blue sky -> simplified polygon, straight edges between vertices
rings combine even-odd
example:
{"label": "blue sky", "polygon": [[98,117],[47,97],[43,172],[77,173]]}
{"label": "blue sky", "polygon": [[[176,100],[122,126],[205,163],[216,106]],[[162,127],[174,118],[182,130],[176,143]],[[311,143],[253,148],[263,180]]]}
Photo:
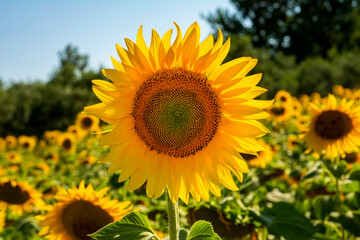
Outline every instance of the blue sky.
{"label": "blue sky", "polygon": [[124,36],[135,41],[136,33],[140,25],[144,24],[144,38],[149,42],[152,27],[162,36],[168,29],[174,28],[173,21],[177,22],[181,28],[185,29],[196,20],[200,24],[202,40],[212,31],[209,25],[200,15],[207,14],[219,7],[233,9],[228,0],[181,0],[177,1],[163,0],[132,0],[105,0],[101,1],[69,0],[58,1],[44,0],[0,0],[0,78],[6,83],[13,81],[31,81],[39,79],[45,81],[58,65],[58,52],[70,43],[78,47],[80,52],[90,56],[90,67],[96,69],[101,65],[106,68],[111,66],[110,56],[116,56],[115,42],[124,46]]}

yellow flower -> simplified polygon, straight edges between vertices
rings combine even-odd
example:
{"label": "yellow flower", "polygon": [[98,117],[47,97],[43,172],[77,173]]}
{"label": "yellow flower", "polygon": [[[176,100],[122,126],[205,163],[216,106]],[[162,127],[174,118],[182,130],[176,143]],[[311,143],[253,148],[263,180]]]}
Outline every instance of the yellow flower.
{"label": "yellow flower", "polygon": [[267,164],[267,163],[271,162],[272,159],[274,155],[274,153],[269,145],[264,142],[264,141],[260,139],[260,140],[257,141],[262,145],[263,148],[264,149],[258,152],[257,151],[257,155],[251,154],[241,153],[242,157],[246,160],[249,165],[253,167],[258,166],[262,168],[265,168]]}
{"label": "yellow flower", "polygon": [[36,190],[27,183],[13,180],[10,180],[6,178],[0,178],[0,204],[5,204],[7,208],[8,208],[16,215],[22,215],[24,212],[29,213],[33,211],[34,207],[40,208],[43,207],[43,202],[41,199],[41,193]]}
{"label": "yellow flower", "polygon": [[85,115],[80,113],[80,114],[77,115],[76,124],[78,126],[83,130],[87,132],[93,132],[99,128],[99,118],[93,116]]}
{"label": "yellow flower", "polygon": [[29,151],[31,151],[35,148],[36,144],[36,138],[34,137],[30,137],[22,135],[18,139],[18,141],[22,149]]}
{"label": "yellow flower", "polygon": [[44,135],[44,139],[46,139],[48,143],[53,144],[57,143],[58,141],[59,136],[63,133],[60,132],[62,131],[56,130],[52,131],[45,131],[43,135]]}
{"label": "yellow flower", "polygon": [[67,132],[68,132],[74,135],[76,139],[77,138],[78,139],[84,136],[85,134],[85,133],[81,128],[80,126],[76,125],[71,125],[67,128]]}
{"label": "yellow flower", "polygon": [[355,153],[356,152],[352,153],[347,153],[344,158],[344,160],[348,163],[347,165],[347,169],[350,170],[353,166],[355,164],[360,164],[360,154],[359,152]]}
{"label": "yellow flower", "polygon": [[293,135],[289,135],[287,141],[287,146],[289,150],[294,150],[297,146],[298,148],[299,142],[299,140],[297,136]]}
{"label": "yellow flower", "polygon": [[344,89],[342,85],[335,85],[332,90],[333,94],[335,95],[342,96],[343,92],[344,94]]}
{"label": "yellow flower", "polygon": [[39,225],[43,227],[39,234],[40,235],[46,235],[45,238],[52,240],[75,240],[88,239],[87,235],[95,232],[109,223],[119,220],[131,211],[132,206],[131,202],[119,202],[115,200],[110,200],[109,197],[103,196],[107,193],[108,188],[101,189],[100,191],[96,192],[90,183],[86,188],[83,180],[80,184],[79,188],[73,187],[67,191],[63,188],[59,188],[55,198],[58,202],[53,205],[47,206],[47,214],[35,217],[40,220]]}
{"label": "yellow flower", "polygon": [[103,74],[113,82],[94,80],[94,92],[102,102],[84,109],[84,113],[94,115],[114,126],[113,130],[101,138],[100,144],[112,146],[110,153],[105,157],[104,162],[111,162],[109,173],[122,170],[119,181],[123,181],[130,177],[129,188],[134,190],[146,183],[148,197],[159,198],[167,187],[171,201],[175,202],[180,197],[186,204],[190,193],[196,201],[209,199],[209,191],[220,197],[220,184],[232,190],[239,190],[232,178],[232,173],[242,182],[243,173],[249,172],[248,167],[238,152],[254,153],[262,149],[254,138],[262,136],[269,131],[256,120],[267,118],[268,114],[262,110],[272,104],[272,101],[252,100],[267,90],[256,86],[261,78],[261,74],[245,77],[258,61],[249,57],[242,57],[221,65],[229,50],[230,44],[228,39],[223,45],[223,36],[220,30],[215,45],[212,34],[199,45],[200,29],[196,22],[188,28],[183,38],[180,28],[176,24],[177,36],[174,42],[170,42],[172,30],[168,31],[162,38],[153,30],[150,48],[145,44],[141,26],[138,32],[136,43],[126,38],[127,51],[117,44],[118,53],[122,62],[112,59],[115,69],[104,69]]}
{"label": "yellow flower", "polygon": [[281,104],[292,104],[292,97],[290,93],[284,90],[280,90],[276,93],[275,98],[275,100],[281,102]]}
{"label": "yellow flower", "polygon": [[339,105],[334,95],[329,95],[327,103],[320,108],[315,105],[312,105],[313,114],[308,132],[306,133],[304,137],[309,147],[319,154],[325,150],[326,156],[328,158],[335,158],[343,155],[346,153],[357,152],[360,144],[360,106],[356,107],[352,107],[353,102],[342,99]]}
{"label": "yellow flower", "polygon": [[14,148],[16,145],[17,141],[16,137],[15,137],[11,135],[7,136],[5,138],[7,148]]}
{"label": "yellow flower", "polygon": [[273,105],[266,109],[269,114],[270,114],[271,118],[269,118],[269,120],[273,120],[276,122],[274,123],[283,122],[291,118],[293,113],[293,106],[290,104],[282,104],[279,102],[275,102]]}
{"label": "yellow flower", "polygon": [[10,151],[5,153],[5,157],[9,162],[10,163],[19,163],[21,161],[22,157],[20,154],[15,151]]}
{"label": "yellow flower", "polygon": [[58,138],[58,144],[64,152],[69,153],[74,153],[76,149],[76,141],[74,135],[70,133],[62,133]]}

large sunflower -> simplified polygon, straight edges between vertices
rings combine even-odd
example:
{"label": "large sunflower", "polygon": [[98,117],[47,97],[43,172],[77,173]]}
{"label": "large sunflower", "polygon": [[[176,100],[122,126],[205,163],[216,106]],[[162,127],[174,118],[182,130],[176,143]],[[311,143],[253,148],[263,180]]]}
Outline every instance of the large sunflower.
{"label": "large sunflower", "polygon": [[41,193],[36,190],[27,183],[13,180],[5,178],[1,178],[0,181],[0,204],[6,205],[15,215],[22,215],[24,212],[29,213],[33,211],[34,207],[41,208],[44,203],[41,199]]}
{"label": "large sunflower", "polygon": [[40,235],[46,235],[45,238],[53,240],[74,240],[91,239],[87,235],[95,232],[111,222],[119,220],[131,211],[132,206],[131,202],[119,202],[115,200],[111,200],[105,196],[109,188],[105,188],[97,192],[93,188],[90,183],[86,188],[83,180],[80,184],[79,188],[74,187],[67,191],[63,188],[59,188],[55,198],[58,202],[53,205],[47,206],[47,214],[35,217],[40,220],[39,225],[43,227],[39,234]]}
{"label": "large sunflower", "polygon": [[136,43],[126,38],[127,51],[117,44],[117,49],[121,63],[112,58],[115,69],[104,69],[103,74],[113,82],[94,80],[93,90],[102,102],[85,108],[84,113],[96,116],[114,126],[113,130],[101,138],[100,144],[112,146],[110,153],[105,157],[104,162],[111,162],[109,173],[122,170],[119,181],[123,181],[130,177],[129,189],[137,189],[147,181],[147,193],[149,197],[158,198],[168,188],[169,195],[174,203],[179,196],[186,204],[190,193],[196,201],[209,199],[209,191],[220,197],[220,184],[232,190],[238,189],[233,180],[232,173],[242,182],[243,174],[248,172],[248,166],[239,153],[255,153],[263,149],[254,138],[262,136],[269,131],[256,120],[267,118],[268,114],[263,109],[271,105],[271,101],[252,100],[267,90],[256,86],[261,78],[261,73],[246,77],[247,73],[256,65],[257,60],[250,57],[242,57],[221,65],[230,48],[229,39],[223,45],[223,36],[220,30],[215,44],[212,34],[199,44],[200,28],[196,22],[188,28],[183,38],[181,30],[176,23],[177,37],[171,45],[172,30],[167,31],[162,38],[153,29],[150,47],[147,46],[143,38],[142,27],[138,31]]}
{"label": "large sunflower", "polygon": [[308,132],[303,136],[310,148],[319,153],[325,152],[327,158],[335,158],[343,155],[346,153],[357,152],[360,144],[360,106],[356,107],[353,107],[353,102],[342,99],[339,105],[334,95],[328,95],[327,103],[320,108],[316,105],[312,105],[312,110],[313,114]]}

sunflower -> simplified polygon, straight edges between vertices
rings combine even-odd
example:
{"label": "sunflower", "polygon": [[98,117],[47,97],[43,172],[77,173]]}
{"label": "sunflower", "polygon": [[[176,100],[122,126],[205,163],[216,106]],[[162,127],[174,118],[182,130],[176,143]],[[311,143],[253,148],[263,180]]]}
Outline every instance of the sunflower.
{"label": "sunflower", "polygon": [[115,69],[104,69],[103,74],[113,82],[94,80],[93,90],[102,102],[85,108],[84,113],[96,116],[114,126],[113,130],[101,138],[100,144],[112,146],[110,153],[104,158],[103,162],[111,162],[109,174],[121,169],[120,182],[130,177],[129,189],[137,189],[147,182],[147,195],[156,199],[167,189],[171,199],[174,203],[179,197],[187,204],[190,193],[196,201],[209,199],[209,191],[220,197],[220,184],[232,190],[239,190],[232,179],[232,172],[241,182],[244,174],[248,172],[248,166],[238,152],[255,153],[262,149],[255,139],[269,132],[257,119],[263,119],[269,116],[263,109],[271,105],[272,101],[252,100],[267,90],[256,86],[261,78],[261,73],[246,77],[247,73],[256,65],[257,60],[250,57],[242,57],[221,65],[229,50],[230,44],[228,39],[223,45],[223,36],[220,30],[215,44],[212,34],[199,44],[200,28],[196,22],[187,29],[183,38],[181,30],[176,23],[177,37],[171,45],[172,30],[167,31],[162,39],[154,29],[149,48],[143,38],[142,25],[138,31],[136,43],[126,38],[127,51],[117,44],[117,49],[121,62],[111,58]]}
{"label": "sunflower", "polygon": [[5,157],[8,161],[10,163],[18,163],[20,162],[22,158],[21,154],[17,153],[19,152],[14,151],[10,151],[5,153]]}
{"label": "sunflower", "polygon": [[63,134],[59,136],[58,140],[58,144],[64,152],[69,153],[74,153],[76,149],[76,143],[74,135],[70,133],[63,133]]}
{"label": "sunflower", "polygon": [[47,214],[35,217],[40,220],[39,225],[43,227],[39,234],[40,235],[46,235],[45,238],[53,240],[75,240],[90,239],[87,235],[95,232],[111,222],[119,220],[131,211],[132,205],[130,202],[119,202],[115,200],[111,200],[104,195],[108,192],[108,187],[96,192],[90,183],[86,188],[83,180],[80,184],[79,188],[74,187],[67,191],[63,188],[59,188],[55,198],[58,202],[53,205],[47,206]]}
{"label": "sunflower", "polygon": [[290,93],[284,90],[280,90],[276,93],[275,98],[275,100],[281,102],[283,104],[292,104],[292,97]]}
{"label": "sunflower", "polygon": [[14,214],[22,216],[23,212],[29,213],[33,211],[34,207],[39,208],[43,207],[43,201],[41,200],[42,194],[36,190],[27,183],[13,180],[5,178],[0,178],[0,204],[5,204]]}
{"label": "sunflower", "polygon": [[54,152],[48,152],[44,154],[44,160],[47,162],[57,162],[59,158],[59,154],[57,152],[53,151]]}
{"label": "sunflower", "polygon": [[31,137],[22,135],[18,139],[19,145],[20,143],[21,148],[27,151],[31,151],[35,148],[36,144],[36,140],[37,141],[35,137]]}
{"label": "sunflower", "polygon": [[279,102],[275,102],[274,104],[266,109],[266,110],[270,115],[272,117],[268,119],[270,120],[274,120],[276,122],[283,122],[291,118],[293,112],[293,108],[291,104],[282,104]]}
{"label": "sunflower", "polygon": [[297,136],[293,135],[289,135],[287,141],[287,146],[289,150],[293,150],[298,147],[299,143],[299,140]]}
{"label": "sunflower", "polygon": [[253,167],[260,166],[258,167],[265,168],[267,164],[267,163],[271,162],[271,161],[273,157],[274,153],[271,148],[270,145],[267,144],[262,140],[261,139],[257,141],[261,144],[261,146],[264,148],[256,154],[251,154],[241,153],[242,157],[246,160],[249,165]]}
{"label": "sunflower", "polygon": [[44,139],[49,143],[52,144],[56,144],[58,141],[59,136],[61,136],[62,132],[58,130],[55,130],[51,131],[45,131],[43,135]]}
{"label": "sunflower", "polygon": [[76,125],[80,127],[83,131],[89,132],[93,132],[99,128],[99,118],[93,116],[81,114],[81,113],[77,115],[76,121]]}
{"label": "sunflower", "polygon": [[332,89],[333,94],[338,96],[342,96],[342,95],[344,91],[344,89],[342,85],[335,85]]}
{"label": "sunflower", "polygon": [[78,139],[84,136],[84,131],[77,125],[71,125],[67,128],[67,132],[68,132],[74,135],[76,139],[77,138]]}
{"label": "sunflower", "polygon": [[357,153],[353,152],[354,153],[347,153],[343,159],[348,163],[347,165],[347,169],[350,170],[353,166],[355,164],[360,164],[360,154],[358,151]]}
{"label": "sunflower", "polygon": [[9,135],[5,137],[6,144],[7,148],[14,148],[16,145],[17,141],[16,137],[12,136],[13,135]]}
{"label": "sunflower", "polygon": [[339,105],[334,95],[329,95],[327,103],[320,108],[315,105],[312,105],[312,110],[313,114],[308,132],[303,136],[309,147],[319,154],[325,150],[326,158],[335,158],[343,155],[346,153],[357,152],[360,144],[360,106],[353,107],[353,102],[342,99]]}

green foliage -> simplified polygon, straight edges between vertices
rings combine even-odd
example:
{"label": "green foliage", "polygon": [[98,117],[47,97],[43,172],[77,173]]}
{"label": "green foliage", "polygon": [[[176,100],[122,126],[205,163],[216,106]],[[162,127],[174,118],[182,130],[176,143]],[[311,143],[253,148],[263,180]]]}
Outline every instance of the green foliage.
{"label": "green foliage", "polygon": [[287,203],[280,202],[278,203],[274,203],[271,208],[265,208],[258,217],[259,221],[260,221],[268,227],[269,232],[277,236],[282,236],[286,239],[300,240],[311,239],[313,234],[315,233],[315,229],[308,219],[301,214],[291,205]]}
{"label": "green foliage", "polygon": [[360,0],[319,0],[315,2],[307,0],[281,0],[271,1],[263,0],[259,1],[255,0],[230,0],[236,9],[234,13],[219,8],[214,14],[209,14],[206,18],[213,28],[221,28],[226,34],[238,35],[242,36],[247,34],[252,36],[252,41],[255,47],[263,47],[277,51],[280,50],[290,55],[296,55],[298,61],[299,61],[311,56],[319,56],[326,57],[331,49],[335,49],[338,51],[358,49],[360,41],[360,17],[359,13],[360,7]]}
{"label": "green foliage", "polygon": [[84,106],[91,104],[96,102],[96,98],[91,89],[91,80],[103,78],[99,71],[87,70],[88,60],[88,56],[80,54],[76,48],[69,45],[64,51],[59,53],[60,59],[60,66],[54,73],[48,82],[14,83],[5,89],[0,83],[0,137],[9,134],[21,135],[19,134],[40,136],[44,131],[54,129],[65,130],[67,126],[72,124],[77,114],[82,111]]}
{"label": "green foliage", "polygon": [[131,212],[120,220],[109,224],[96,232],[90,235],[93,238],[98,240],[120,239],[125,240],[152,240],[159,239],[155,233],[152,229],[148,220],[146,216],[139,212]]}
{"label": "green foliage", "polygon": [[220,240],[220,237],[215,233],[214,232],[211,223],[201,220],[196,222],[195,222],[193,226],[191,227],[187,240]]}

